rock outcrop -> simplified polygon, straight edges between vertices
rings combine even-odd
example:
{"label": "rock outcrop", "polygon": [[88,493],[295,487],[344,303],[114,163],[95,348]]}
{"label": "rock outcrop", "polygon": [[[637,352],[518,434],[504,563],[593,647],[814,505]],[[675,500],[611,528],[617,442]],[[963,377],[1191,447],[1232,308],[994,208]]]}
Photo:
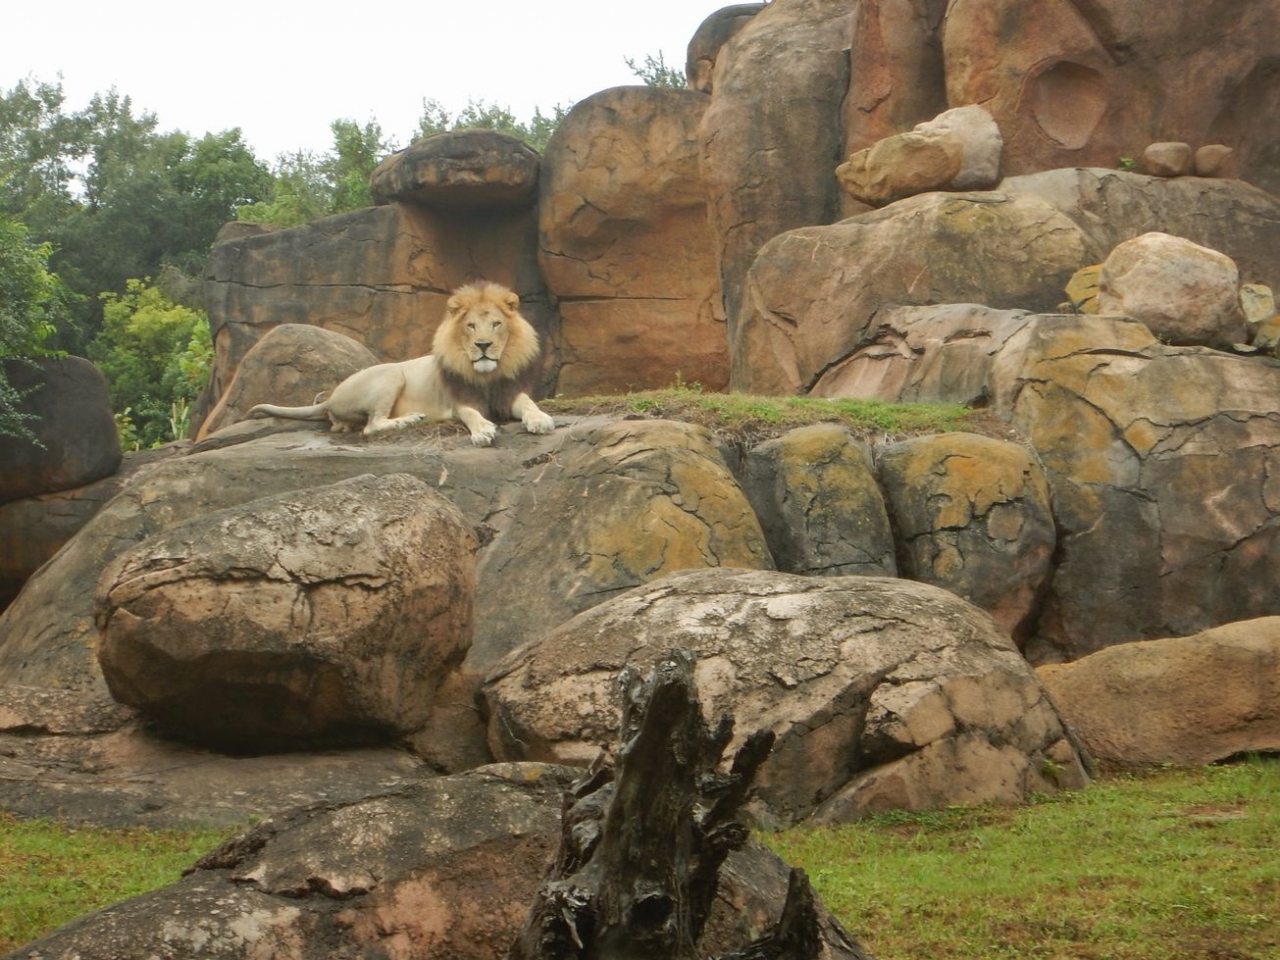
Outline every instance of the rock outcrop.
{"label": "rock outcrop", "polygon": [[[740,730],[773,729],[778,741],[755,781],[767,815],[787,823],[806,817],[833,823],[889,808],[921,809],[944,804],[1023,799],[1028,792],[1083,785],[1087,780],[1080,759],[1033,673],[1008,637],[984,614],[946,591],[909,581],[863,577],[804,577],[768,571],[714,570],[677,573],[594,608],[511,654],[491,671],[483,690],[488,709],[490,746],[497,758],[586,763],[617,730],[618,712],[612,688],[624,665],[648,666],[674,645],[695,652],[698,694],[709,717],[733,709]],[[1062,770],[1055,782],[1046,769]]]}
{"label": "rock outcrop", "polygon": [[540,162],[537,152],[515,137],[492,130],[461,130],[426,137],[384,159],[370,175],[370,191],[376,203],[385,204],[398,202],[453,211],[487,212],[499,210],[520,210],[532,206],[536,196]]}
{"label": "rock outcrop", "polygon": [[89,361],[75,357],[29,361],[2,359],[6,380],[20,398],[17,410],[34,418],[24,422],[38,442],[19,437],[0,436],[0,503],[30,496],[77,488],[114,474],[123,456],[103,376]]}
{"label": "rock outcrop", "polygon": [[559,302],[563,341],[558,391],[568,395],[603,394],[671,385],[678,378],[717,391],[728,383],[727,336],[721,307],[713,237],[707,222],[707,193],[699,167],[698,127],[709,100],[703,93],[645,87],[619,87],[590,96],[570,109],[547,145],[540,188],[539,262],[549,291]]}
{"label": "rock outcrop", "polygon": [[1041,666],[1037,672],[1059,709],[1095,759],[1113,768],[1132,769],[1162,765],[1199,766],[1251,753],[1280,753],[1280,617],[1270,617],[1233,623],[1194,635],[1116,645],[1070,663]]}

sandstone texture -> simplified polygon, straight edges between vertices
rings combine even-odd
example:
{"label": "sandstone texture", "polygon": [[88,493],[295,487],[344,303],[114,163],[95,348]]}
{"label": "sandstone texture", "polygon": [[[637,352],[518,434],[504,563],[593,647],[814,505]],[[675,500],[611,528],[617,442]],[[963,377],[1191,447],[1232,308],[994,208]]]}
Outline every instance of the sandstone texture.
{"label": "sandstone texture", "polygon": [[1124,315],[1141,321],[1158,337],[1179,345],[1201,344],[1224,349],[1249,337],[1240,300],[1240,277],[1235,263],[1226,255],[1178,237],[1152,231],[1115,246],[1104,262],[1098,279],[1097,312]]}
{"label": "sandstone texture", "polygon": [[699,167],[698,126],[709,100],[700,92],[619,86],[578,102],[557,128],[546,150],[539,205],[539,261],[549,292],[559,300],[563,341],[558,390],[565,395],[588,395],[669,386],[677,377],[712,390],[724,389],[728,381],[727,341],[719,291],[713,236],[707,222],[707,194]]}
{"label": "sandstone texture", "polygon": [[686,54],[686,78],[689,88],[705,93],[713,91],[715,66],[722,48],[750,19],[765,8],[765,2],[728,5],[710,14],[699,26],[688,44]]}
{"label": "sandstone texture", "polygon": [[740,318],[730,325],[731,381],[737,390],[766,393],[807,393],[830,368],[872,341],[881,311],[900,306],[971,302],[997,308],[1053,311],[1062,300],[1063,287],[1081,266],[1102,261],[1119,243],[1153,231],[1173,234],[1230,257],[1245,280],[1264,283],[1280,274],[1280,200],[1239,182],[1185,178],[1171,180],[1104,170],[1057,170],[1003,181],[998,190],[980,193],[922,195],[831,225],[792,230],[769,241],[760,251],[747,278],[748,294]]}
{"label": "sandstone texture", "polygon": [[113,474],[120,464],[122,453],[109,401],[106,382],[96,367],[80,357],[28,361],[2,359],[6,380],[21,398],[16,409],[35,418],[24,422],[39,443],[18,437],[0,437],[0,503],[30,496],[80,487]]}
{"label": "sandstone texture", "polygon": [[841,155],[839,114],[849,86],[848,43],[852,27],[851,5],[843,0],[797,0],[791,3],[768,5],[748,21],[720,51],[715,72],[715,90],[699,129],[701,160],[726,317],[731,330],[745,298],[744,278],[758,250],[775,235],[798,226],[831,222],[839,211],[839,190],[832,175],[833,159]]}
{"label": "sandstone texture", "polygon": [[[78,920],[25,947],[23,956],[102,958],[151,954],[304,960],[320,956],[429,956],[446,960],[481,960],[503,955],[521,928],[538,883],[559,842],[561,798],[577,771],[535,764],[506,764],[373,793],[359,799],[322,804],[270,818],[203,857],[182,881]],[[761,846],[753,844],[729,856],[721,876],[721,888],[700,947],[717,954],[740,948],[777,920],[787,889],[787,867]],[[820,904],[821,960],[859,960],[866,955]]]}
{"label": "sandstone texture", "polygon": [[464,130],[441,133],[419,140],[383,160],[370,175],[370,189],[376,204],[400,202],[457,211],[483,211],[521,209],[531,206],[535,200],[539,173],[539,157],[536,151],[515,137],[492,130]]}
{"label": "sandstone texture", "polygon": [[434,690],[463,657],[471,641],[475,584],[474,539],[454,506],[415,477],[360,477],[311,490],[277,495],[182,522],[119,556],[103,573],[98,589],[96,619],[102,638],[97,654],[111,695],[191,740],[232,751],[259,752],[291,746],[400,736],[423,727],[430,715]]}
{"label": "sandstone texture", "polygon": [[761,443],[751,450],[744,466],[742,486],[762,526],[771,553],[779,571],[822,576],[856,575],[897,576],[894,543],[884,499],[876,482],[868,449],[837,424],[826,424],[794,429],[781,437]]}
{"label": "sandstone texture", "polygon": [[1050,573],[1056,539],[1047,479],[1035,451],[1015,443],[969,434],[957,433],[915,438],[885,447],[877,458],[877,471],[902,544],[902,576],[943,587],[990,613],[1002,629],[1020,642],[1026,637]]}
{"label": "sandstone texture", "polygon": [[[709,718],[732,711],[740,732],[769,727],[779,739],[756,780],[765,815],[787,823],[807,817],[834,823],[884,809],[922,809],[954,803],[1023,799],[1031,791],[1082,785],[1088,780],[1076,752],[1028,664],[989,617],[948,592],[927,585],[880,577],[802,577],[778,572],[725,570],[679,572],[597,607],[511,654],[491,671],[482,690],[488,707],[490,745],[496,758],[585,763],[616,733],[619,718],[613,690],[618,672],[627,664],[647,666],[675,646],[693,651],[699,697]],[[1046,776],[1047,758],[1064,770],[1057,783]]]}
{"label": "sandstone texture", "polygon": [[1115,768],[1130,769],[1168,764],[1198,766],[1250,753],[1274,753],[1280,750],[1280,617],[1270,617],[1227,624],[1195,635],[1116,645],[1070,663],[1047,665],[1036,671],[1061,712],[1097,760]]}

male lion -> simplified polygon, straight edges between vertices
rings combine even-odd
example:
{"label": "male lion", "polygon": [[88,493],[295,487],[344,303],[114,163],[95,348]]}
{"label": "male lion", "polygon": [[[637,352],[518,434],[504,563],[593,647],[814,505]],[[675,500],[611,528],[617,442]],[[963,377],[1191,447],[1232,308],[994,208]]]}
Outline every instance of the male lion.
{"label": "male lion", "polygon": [[469,430],[473,445],[491,446],[498,430],[493,420],[519,419],[529,433],[544,434],[554,431],[554,420],[537,406],[528,394],[539,354],[538,334],[519,312],[519,296],[497,283],[483,282],[458,288],[447,302],[445,317],[434,337],[432,354],[401,362],[379,364],[356,372],[339,384],[324,401],[306,407],[283,407],[260,403],[249,410],[248,417],[273,416],[306,420],[330,419],[332,432],[348,432],[362,425],[365,436],[399,428],[425,420],[459,419]]}

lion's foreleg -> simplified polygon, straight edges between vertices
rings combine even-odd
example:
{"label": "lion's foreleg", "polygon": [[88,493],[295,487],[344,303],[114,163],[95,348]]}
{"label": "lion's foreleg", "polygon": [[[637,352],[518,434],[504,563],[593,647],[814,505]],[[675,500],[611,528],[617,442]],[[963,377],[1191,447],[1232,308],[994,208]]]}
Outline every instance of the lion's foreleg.
{"label": "lion's foreleg", "polygon": [[534,401],[527,394],[522,392],[516,396],[512,404],[512,416],[521,421],[527,432],[534,434],[548,434],[554,431],[555,425],[553,418],[540,409]]}
{"label": "lion's foreleg", "polygon": [[477,446],[490,446],[497,435],[497,426],[482,415],[479,411],[472,407],[460,405],[454,409],[455,415],[466,427],[470,433],[472,443]]}

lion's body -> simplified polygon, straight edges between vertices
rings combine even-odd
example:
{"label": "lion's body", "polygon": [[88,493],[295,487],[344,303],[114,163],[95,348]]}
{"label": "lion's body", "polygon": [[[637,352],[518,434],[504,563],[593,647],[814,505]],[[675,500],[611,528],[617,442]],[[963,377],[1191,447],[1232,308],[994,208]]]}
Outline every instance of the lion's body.
{"label": "lion's body", "polygon": [[445,318],[434,336],[433,354],[405,361],[380,364],[360,370],[339,384],[323,402],[304,407],[283,407],[259,403],[248,412],[251,417],[273,416],[309,420],[328,419],[334,433],[362,429],[366,435],[399,428],[425,420],[459,420],[468,428],[474,445],[489,446],[497,432],[492,419],[519,419],[530,433],[548,433],[555,428],[552,419],[538,408],[528,393],[539,351],[536,330],[518,313],[519,297],[499,284],[481,283],[460,288],[449,298]]}

